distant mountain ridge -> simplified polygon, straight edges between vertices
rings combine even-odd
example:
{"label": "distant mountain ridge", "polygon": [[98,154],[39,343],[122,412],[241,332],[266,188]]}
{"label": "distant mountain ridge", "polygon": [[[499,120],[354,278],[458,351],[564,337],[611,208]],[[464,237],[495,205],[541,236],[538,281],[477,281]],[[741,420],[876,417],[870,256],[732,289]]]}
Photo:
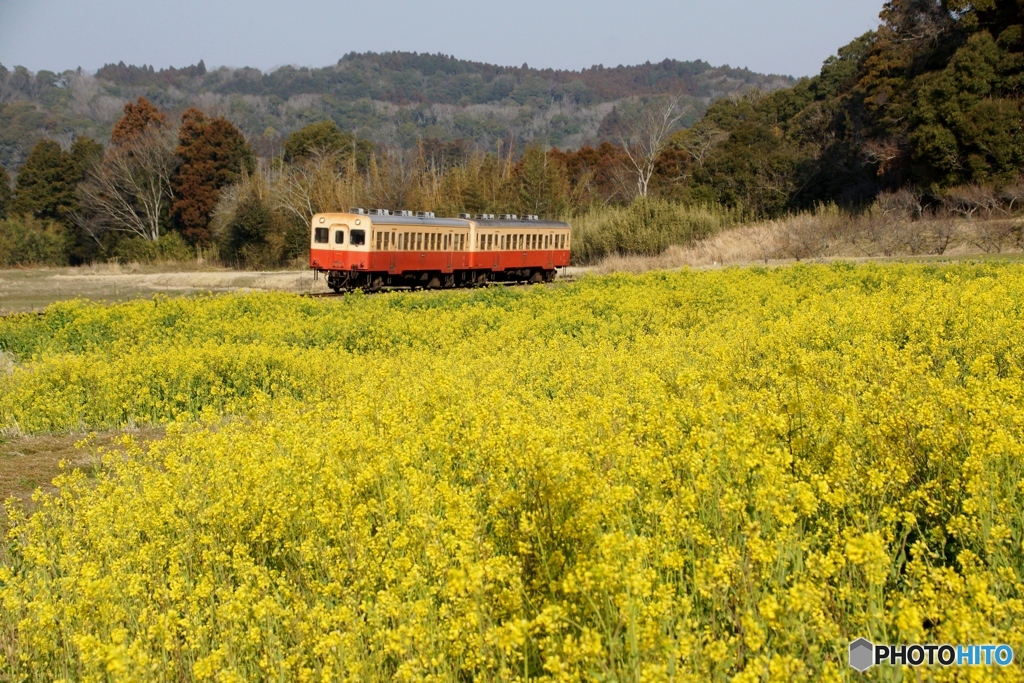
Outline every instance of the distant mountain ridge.
{"label": "distant mountain ridge", "polygon": [[105,141],[125,102],[144,96],[173,115],[195,105],[208,113],[227,116],[243,130],[262,154],[274,154],[286,134],[315,120],[332,119],[343,129],[380,144],[409,148],[422,138],[465,139],[484,149],[535,142],[569,149],[601,142],[601,123],[624,98],[673,92],[685,94],[689,110],[686,123],[693,123],[713,100],[753,90],[773,91],[791,86],[797,81],[789,76],[766,75],[727,66],[715,67],[705,62],[668,60],[635,66],[593,67],[579,71],[500,66],[440,55],[392,52],[347,54],[334,65],[321,68],[282,67],[268,73],[252,68],[207,68],[204,62],[182,68],[157,69],[146,65],[107,64],[94,74],[78,71],[32,73],[20,66],[10,70],[0,65],[0,162],[14,171],[39,137],[52,137],[64,142],[85,134]]}

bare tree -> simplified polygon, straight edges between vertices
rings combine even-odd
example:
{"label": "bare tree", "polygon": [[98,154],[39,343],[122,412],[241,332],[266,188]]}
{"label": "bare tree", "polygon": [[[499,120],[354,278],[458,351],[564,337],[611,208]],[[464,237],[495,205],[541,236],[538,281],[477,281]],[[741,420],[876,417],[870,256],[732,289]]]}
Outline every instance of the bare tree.
{"label": "bare tree", "polygon": [[76,223],[96,240],[106,230],[124,231],[152,241],[158,240],[160,222],[169,207],[172,196],[170,181],[176,167],[175,142],[173,133],[169,131],[148,130],[131,143],[109,149],[102,162],[89,171],[86,180],[78,187],[84,212],[75,217]]}
{"label": "bare tree", "polygon": [[639,196],[646,197],[649,191],[650,182],[655,170],[656,161],[667,142],[676,125],[689,109],[682,105],[682,94],[676,94],[660,100],[649,98],[640,101],[640,110],[636,116],[629,116],[623,125],[620,140],[625,150],[630,170],[635,174],[636,189]]}
{"label": "bare tree", "polygon": [[698,168],[702,168],[710,152],[721,142],[728,138],[728,134],[720,130],[712,124],[701,121],[688,131],[688,135],[682,141],[682,148],[690,158],[693,164]]}

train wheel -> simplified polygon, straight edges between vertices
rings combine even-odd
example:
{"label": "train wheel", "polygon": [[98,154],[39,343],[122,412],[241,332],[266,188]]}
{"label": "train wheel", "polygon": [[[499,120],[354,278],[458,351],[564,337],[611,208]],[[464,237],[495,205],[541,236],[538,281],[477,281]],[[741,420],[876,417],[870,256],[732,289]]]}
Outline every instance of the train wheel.
{"label": "train wheel", "polygon": [[426,289],[433,289],[440,288],[441,284],[440,278],[434,276],[431,277],[426,285]]}
{"label": "train wheel", "polygon": [[552,282],[555,280],[557,272],[556,270],[544,270],[544,282]]}
{"label": "train wheel", "polygon": [[543,272],[538,270],[538,271],[533,272],[530,278],[530,283],[540,283],[544,280],[544,276]]}

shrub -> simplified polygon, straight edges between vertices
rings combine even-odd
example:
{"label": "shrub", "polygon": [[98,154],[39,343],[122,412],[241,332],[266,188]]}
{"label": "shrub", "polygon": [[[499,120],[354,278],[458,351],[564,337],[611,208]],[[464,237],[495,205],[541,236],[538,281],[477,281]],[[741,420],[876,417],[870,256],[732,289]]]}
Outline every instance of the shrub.
{"label": "shrub", "polygon": [[65,228],[56,222],[45,221],[28,216],[23,216],[0,220],[0,266],[60,266],[68,264],[68,255],[69,237]]}
{"label": "shrub", "polygon": [[589,212],[572,221],[574,230],[573,258],[580,263],[587,263],[612,254],[627,255],[658,255],[673,245],[690,245],[738,222],[742,215],[737,211],[714,206],[676,204],[662,199],[650,198],[639,198],[627,207],[603,207]]}
{"label": "shrub", "polygon": [[196,256],[195,251],[178,232],[169,232],[160,236],[158,241],[147,240],[137,237],[131,237],[123,239],[117,242],[113,249],[113,255],[116,260],[123,262],[154,263],[163,262],[177,262],[193,260]]}

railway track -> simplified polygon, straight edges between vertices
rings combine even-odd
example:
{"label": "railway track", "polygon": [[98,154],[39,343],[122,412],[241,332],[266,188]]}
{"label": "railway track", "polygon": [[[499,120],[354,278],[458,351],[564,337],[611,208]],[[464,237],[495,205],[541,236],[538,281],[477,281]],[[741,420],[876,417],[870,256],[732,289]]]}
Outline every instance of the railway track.
{"label": "railway track", "polygon": [[358,291],[362,291],[367,295],[371,295],[392,292],[435,292],[469,290],[497,286],[508,288],[524,288],[542,284],[554,284],[558,282],[572,282],[574,277],[570,276],[559,279],[552,283],[529,283],[525,282],[519,283],[512,282],[508,283],[496,282],[481,286],[470,287],[436,288],[429,289],[425,288],[393,287],[383,287],[377,290],[368,291],[356,289],[339,292],[315,292],[303,293],[302,297],[313,298],[331,298],[340,297]]}

